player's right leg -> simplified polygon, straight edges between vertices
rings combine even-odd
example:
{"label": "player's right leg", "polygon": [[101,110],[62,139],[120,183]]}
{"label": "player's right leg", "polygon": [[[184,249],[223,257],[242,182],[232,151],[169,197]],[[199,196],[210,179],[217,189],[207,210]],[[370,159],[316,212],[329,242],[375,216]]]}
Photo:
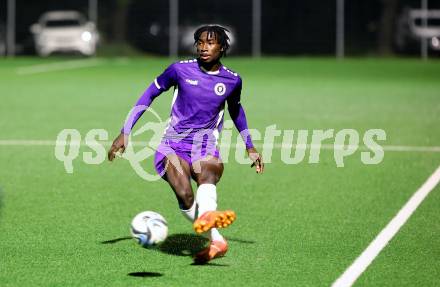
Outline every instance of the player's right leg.
{"label": "player's right leg", "polygon": [[[174,192],[179,204],[180,208],[186,217],[191,220],[190,216],[193,218],[192,221],[194,220],[196,208],[195,207],[196,204],[194,199],[194,195],[191,184],[190,179],[191,173],[189,163],[175,154],[168,154],[165,160],[166,164],[165,165],[166,170],[164,176],[163,174],[163,179],[167,181]],[[189,211],[186,215],[184,211]]]}

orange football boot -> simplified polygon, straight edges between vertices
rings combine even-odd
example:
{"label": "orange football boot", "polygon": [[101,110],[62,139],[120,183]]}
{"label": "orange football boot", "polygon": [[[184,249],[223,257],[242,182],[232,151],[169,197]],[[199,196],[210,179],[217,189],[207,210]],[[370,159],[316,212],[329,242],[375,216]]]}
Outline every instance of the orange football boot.
{"label": "orange football boot", "polygon": [[193,227],[196,233],[200,234],[209,230],[212,228],[224,228],[230,225],[236,219],[236,215],[234,211],[230,210],[224,211],[208,211],[203,214],[198,218],[197,218],[193,224]]}
{"label": "orange football boot", "polygon": [[194,258],[194,262],[198,264],[204,264],[211,260],[216,258],[223,257],[226,253],[228,250],[228,246],[226,241],[211,241],[210,246],[196,254]]}

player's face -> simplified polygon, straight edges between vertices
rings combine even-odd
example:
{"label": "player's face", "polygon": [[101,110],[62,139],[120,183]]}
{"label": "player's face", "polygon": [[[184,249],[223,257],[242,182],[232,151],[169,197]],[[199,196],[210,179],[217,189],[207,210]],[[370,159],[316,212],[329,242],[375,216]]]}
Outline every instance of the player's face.
{"label": "player's face", "polygon": [[215,34],[213,33],[208,34],[208,32],[204,31],[201,35],[199,39],[196,44],[197,49],[197,53],[199,57],[199,58],[202,62],[209,63],[216,61],[221,57],[221,54],[223,50],[221,46],[218,42]]}

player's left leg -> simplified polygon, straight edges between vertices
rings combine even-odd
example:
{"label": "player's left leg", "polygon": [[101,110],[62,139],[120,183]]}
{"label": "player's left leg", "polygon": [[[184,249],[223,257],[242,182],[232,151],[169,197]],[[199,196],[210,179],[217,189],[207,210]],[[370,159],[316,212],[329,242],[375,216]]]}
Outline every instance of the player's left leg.
{"label": "player's left leg", "polygon": [[[198,187],[196,196],[196,200],[198,207],[198,212],[199,216],[194,223],[193,226],[197,233],[207,233],[207,234],[211,241],[210,246],[196,255],[195,261],[199,263],[204,263],[212,259],[219,257],[224,256],[228,249],[227,242],[215,227],[225,227],[232,223],[235,219],[235,213],[232,211],[217,211],[217,200],[216,185],[222,176],[223,170],[223,164],[217,157],[209,156],[193,164],[192,171],[193,176],[197,182]],[[199,164],[199,171],[197,174],[193,168],[195,164]]]}

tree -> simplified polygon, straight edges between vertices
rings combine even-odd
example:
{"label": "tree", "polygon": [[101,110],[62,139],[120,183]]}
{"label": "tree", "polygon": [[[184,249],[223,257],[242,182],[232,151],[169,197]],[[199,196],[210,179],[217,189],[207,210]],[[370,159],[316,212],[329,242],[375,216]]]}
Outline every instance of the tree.
{"label": "tree", "polygon": [[393,35],[396,17],[398,5],[398,0],[381,0],[382,4],[382,12],[379,26],[378,45],[378,52],[383,55],[388,55],[393,53],[392,47],[393,45]]}
{"label": "tree", "polygon": [[116,42],[120,43],[125,42],[127,38],[126,36],[128,7],[129,7],[131,1],[129,0],[116,0],[116,6],[113,13],[113,41]]}

